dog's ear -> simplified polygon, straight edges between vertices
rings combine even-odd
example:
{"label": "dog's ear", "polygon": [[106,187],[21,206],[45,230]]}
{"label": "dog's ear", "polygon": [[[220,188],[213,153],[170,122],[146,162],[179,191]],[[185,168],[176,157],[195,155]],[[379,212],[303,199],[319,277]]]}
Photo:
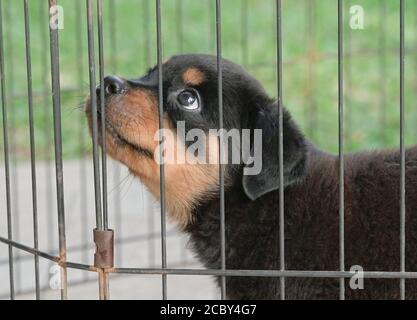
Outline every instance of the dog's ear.
{"label": "dog's ear", "polygon": [[[273,103],[266,108],[262,108],[257,111],[254,129],[261,129],[262,137],[262,150],[256,149],[256,133],[252,143],[250,156],[254,162],[258,160],[262,165],[257,174],[249,173],[249,164],[244,164],[242,180],[244,191],[251,200],[254,200],[269,192],[279,188],[278,140],[278,108],[277,103]],[[284,188],[294,183],[305,175],[307,154],[305,139],[287,111],[283,108],[283,166]],[[252,167],[255,167],[255,162]]]}

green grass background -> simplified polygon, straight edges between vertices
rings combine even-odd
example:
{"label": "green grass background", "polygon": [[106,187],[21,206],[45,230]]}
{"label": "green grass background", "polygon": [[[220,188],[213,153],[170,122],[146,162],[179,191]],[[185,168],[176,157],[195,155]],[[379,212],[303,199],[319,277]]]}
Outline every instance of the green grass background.
{"label": "green grass background", "polygon": [[[394,148],[399,146],[399,79],[399,0],[345,0],[344,44],[346,53],[344,61],[345,99],[345,132],[347,152],[385,147]],[[327,151],[338,152],[337,28],[337,0],[283,0],[283,85],[284,103],[310,139]],[[91,150],[91,143],[86,131],[82,106],[89,89],[85,0],[60,0],[59,4],[64,8],[64,29],[59,31],[62,102],[63,151],[66,158],[77,157]],[[262,82],[271,96],[276,96],[276,83],[275,0],[222,0],[222,40],[224,57],[243,65]],[[153,0],[112,0],[104,0],[104,39],[105,73],[116,73],[124,77],[138,77],[156,62],[156,42],[155,5]],[[6,73],[6,85],[10,140],[13,156],[17,159],[27,159],[29,155],[29,140],[23,4],[21,0],[3,0],[3,20]],[[214,0],[161,0],[162,6],[163,58],[180,53],[216,53]],[[53,139],[51,105],[50,67],[47,0],[30,0],[31,53],[32,57],[36,143],[38,158],[52,157]],[[406,0],[406,44],[405,79],[406,145],[417,143],[417,0]],[[350,30],[349,25],[349,9],[352,4],[362,5],[365,16],[365,30]],[[247,1],[247,16],[243,13]],[[245,16],[247,20],[246,32],[244,26]],[[313,51],[317,59],[311,59]],[[115,36],[112,40],[112,29]]]}

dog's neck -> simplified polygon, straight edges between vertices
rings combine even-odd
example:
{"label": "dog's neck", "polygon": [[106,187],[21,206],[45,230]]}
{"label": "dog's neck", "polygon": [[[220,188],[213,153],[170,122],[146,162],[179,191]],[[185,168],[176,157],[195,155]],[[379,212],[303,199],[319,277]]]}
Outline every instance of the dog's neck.
{"label": "dog's neck", "polygon": [[[278,191],[273,191],[254,201],[250,200],[245,193],[239,180],[243,178],[238,175],[233,186],[225,189],[225,204],[226,256],[227,268],[248,269],[269,269],[273,266],[279,267],[279,223],[279,202]],[[193,211],[194,220],[184,229],[190,236],[190,244],[206,268],[217,268],[221,267],[220,204],[220,199],[217,194],[217,197],[199,205]],[[325,154],[316,148],[313,144],[308,142],[308,151],[312,158],[320,157]],[[259,242],[264,242],[266,248],[276,248],[275,252],[269,249],[268,252],[261,252]],[[277,245],[270,246],[271,242]]]}

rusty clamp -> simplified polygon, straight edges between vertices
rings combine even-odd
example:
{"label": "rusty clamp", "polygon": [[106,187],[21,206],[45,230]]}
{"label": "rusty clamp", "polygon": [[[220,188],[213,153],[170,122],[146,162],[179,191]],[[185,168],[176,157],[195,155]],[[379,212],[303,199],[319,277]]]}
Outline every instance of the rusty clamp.
{"label": "rusty clamp", "polygon": [[114,264],[114,231],[110,229],[106,230],[102,230],[94,229],[93,233],[94,241],[96,247],[96,251],[94,255],[94,266],[98,268],[102,268],[104,269],[109,268],[113,268]]}

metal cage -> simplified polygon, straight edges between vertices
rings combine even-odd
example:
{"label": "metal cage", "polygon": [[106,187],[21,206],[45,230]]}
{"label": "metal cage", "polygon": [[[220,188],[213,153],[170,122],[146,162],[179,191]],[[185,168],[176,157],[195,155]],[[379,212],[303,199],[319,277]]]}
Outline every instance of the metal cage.
{"label": "metal cage", "polygon": [[[39,265],[42,260],[49,260],[60,267],[61,299],[67,299],[67,271],[75,269],[88,273],[96,273],[97,277],[83,275],[80,281],[98,280],[100,300],[109,298],[109,275],[122,274],[161,275],[162,299],[167,299],[167,279],[170,275],[221,276],[220,295],[222,299],[226,297],[226,276],[280,277],[281,298],[285,300],[285,279],[291,277],[319,277],[340,279],[340,300],[345,298],[345,279],[353,276],[352,272],[345,270],[344,247],[344,166],[345,134],[349,129],[349,113],[345,115],[344,100],[345,80],[351,77],[347,62],[352,52],[345,52],[344,41],[344,9],[347,1],[334,0],[337,4],[337,55],[324,55],[321,59],[337,59],[338,98],[337,109],[338,120],[339,194],[340,270],[318,271],[314,270],[302,271],[285,269],[283,161],[283,127],[279,126],[279,165],[280,171],[279,214],[279,246],[280,264],[278,270],[232,270],[227,268],[226,261],[224,177],[224,167],[220,165],[220,209],[221,269],[176,268],[167,264],[167,238],[172,233],[167,228],[165,201],[164,164],[160,166],[161,179],[160,234],[153,232],[133,237],[123,237],[119,231],[122,200],[119,192],[115,196],[113,209],[109,211],[108,198],[108,169],[105,143],[100,151],[98,144],[99,136],[105,133],[98,130],[98,122],[104,123],[104,112],[99,119],[96,112],[97,104],[95,92],[97,75],[100,83],[104,81],[105,71],[117,71],[117,40],[116,31],[119,21],[116,12],[118,2],[99,0],[73,1],[74,9],[86,17],[87,35],[89,89],[92,97],[93,119],[92,157],[93,165],[95,228],[96,235],[110,236],[109,216],[115,214],[116,240],[116,257],[123,254],[121,244],[131,241],[149,241],[150,260],[155,260],[154,251],[160,250],[161,263],[159,267],[128,267],[110,265],[78,263],[67,258],[67,252],[77,251],[87,260],[94,246],[88,230],[81,233],[83,245],[76,247],[68,247],[66,239],[66,214],[62,142],[64,138],[61,121],[61,95],[70,92],[80,92],[82,85],[82,73],[86,71],[83,60],[87,61],[86,56],[79,57],[79,63],[75,66],[80,86],[69,88],[61,85],[62,76],[59,47],[59,30],[47,24],[55,13],[56,0],[42,1],[36,2],[23,0],[27,92],[15,92],[12,87],[13,79],[8,78],[7,71],[14,69],[13,52],[10,29],[5,31],[5,26],[10,25],[10,2],[0,0],[0,62],[5,185],[5,205],[7,216],[7,236],[1,235],[2,250],[8,248],[7,258],[0,261],[0,265],[9,267],[9,295],[12,300],[20,290],[15,284],[16,279],[22,276],[19,265],[23,262],[34,260],[34,289],[37,299],[41,298],[42,285]],[[51,206],[56,202],[59,250],[39,250],[39,231],[38,204],[39,198],[34,120],[34,109],[37,104],[49,105],[48,99],[52,99],[52,115],[46,113],[45,122],[52,116],[53,134],[53,144],[48,151],[53,151],[56,172],[45,170],[47,206],[44,211],[51,216],[55,210]],[[22,244],[14,236],[21,198],[13,181],[16,177],[15,135],[10,133],[15,125],[11,101],[20,98],[27,99],[30,145],[31,196],[24,195],[32,202],[33,245]],[[392,54],[398,56],[399,68],[401,178],[399,211],[401,222],[399,272],[378,271],[364,271],[364,278],[398,279],[401,298],[405,298],[405,280],[417,278],[417,272],[407,272],[405,268],[405,102],[404,98],[405,22],[405,0],[398,0],[399,49]],[[162,30],[161,0],[139,2],[144,19],[144,64],[150,66],[152,60],[151,43],[155,39],[157,66],[159,71],[159,126],[163,127],[162,111],[163,97],[162,65],[164,44]],[[206,8],[210,43],[214,43],[217,60],[220,129],[223,125],[222,76],[221,60],[222,56],[222,0],[213,0],[199,3]],[[43,50],[49,50],[50,64],[44,58],[36,62],[42,64],[42,90],[33,91],[31,27],[29,8],[32,4],[39,6],[39,16],[43,18],[38,21]],[[284,98],[282,68],[285,63],[296,63],[300,61],[283,61],[283,37],[281,0],[276,0],[274,13],[276,32],[271,32],[276,48],[276,59],[273,63],[274,76],[277,80],[276,92],[279,103],[279,117],[281,121]],[[241,44],[243,65],[249,65],[249,51],[248,0],[242,0],[240,12],[242,40]],[[90,212],[86,212],[88,187],[85,178],[88,173],[86,161],[79,168],[80,225]],[[307,15],[307,44],[314,32],[311,20],[315,2],[307,0],[305,4]],[[84,42],[81,17],[77,17],[74,45],[83,53]],[[305,115],[311,119],[316,117],[317,109],[311,82],[306,92],[312,104]],[[184,26],[179,23],[175,31],[179,53],[184,50]],[[182,21],[183,10],[182,0],[177,0],[175,16]],[[55,226],[49,221],[48,238],[50,243],[55,241]],[[105,13],[108,19],[109,36],[105,39],[103,28]],[[309,121],[308,130],[312,134],[317,129],[317,119]],[[80,144],[86,145],[85,131],[80,130],[78,136]],[[150,230],[155,230],[155,219],[149,219]],[[148,239],[160,238],[160,249],[156,248],[156,243]],[[155,9],[155,17],[150,16],[149,10],[152,5]],[[111,172],[120,180],[120,169]],[[43,136],[52,138],[46,126]],[[105,41],[109,41],[109,53],[105,52]],[[385,14],[385,5],[381,4],[381,15]],[[49,41],[44,31],[49,27]],[[382,57],[381,68],[387,67]],[[381,126],[383,131],[383,115],[381,115]],[[152,20],[156,28],[151,30]],[[51,184],[54,175],[55,187]]]}

